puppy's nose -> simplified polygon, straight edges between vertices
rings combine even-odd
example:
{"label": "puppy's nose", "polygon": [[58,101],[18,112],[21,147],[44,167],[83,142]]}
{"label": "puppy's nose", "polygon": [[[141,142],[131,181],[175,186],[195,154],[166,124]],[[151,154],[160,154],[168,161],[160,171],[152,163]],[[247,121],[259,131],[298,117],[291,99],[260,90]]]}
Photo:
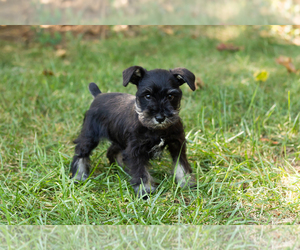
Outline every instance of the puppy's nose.
{"label": "puppy's nose", "polygon": [[155,118],[157,122],[162,123],[165,119],[165,117],[159,114],[160,115],[156,115]]}

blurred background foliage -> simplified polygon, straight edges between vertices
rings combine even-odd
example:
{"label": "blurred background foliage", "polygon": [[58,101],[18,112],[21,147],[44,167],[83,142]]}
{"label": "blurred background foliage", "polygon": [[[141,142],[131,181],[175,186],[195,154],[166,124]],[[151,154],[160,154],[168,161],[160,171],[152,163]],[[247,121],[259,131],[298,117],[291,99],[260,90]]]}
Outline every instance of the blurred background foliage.
{"label": "blurred background foliage", "polygon": [[0,0],[0,24],[91,24],[151,24],[155,25],[162,24],[168,24],[172,25],[181,24],[193,24],[197,25],[206,24],[268,24],[298,24],[300,19],[299,14],[300,9],[299,4],[299,0],[254,0],[250,1],[244,0],[216,0],[212,1],[198,0],[189,1],[173,0],[159,0],[157,1],[145,0],[41,0]]}
{"label": "blurred background foliage", "polygon": [[284,17],[290,20],[291,22],[289,23],[300,24],[300,0],[268,0],[270,3],[273,10],[277,11]]}
{"label": "blurred background foliage", "polygon": [[[10,40],[27,44],[37,42],[46,45],[57,45],[64,42],[67,38],[76,37],[87,39],[107,39],[116,35],[123,37],[132,37],[139,36],[144,29],[145,33],[147,29],[152,25],[75,25],[35,25],[31,26],[27,25],[2,25],[0,28],[0,39],[5,40]],[[253,31],[263,38],[277,38],[284,42],[300,46],[300,25],[256,25],[251,28]],[[172,25],[159,25],[157,27],[160,32],[170,36],[175,35],[181,28],[180,26]],[[225,42],[232,37],[232,32],[229,30],[234,30],[235,33],[237,29],[223,28],[224,32],[220,32],[219,34],[214,34],[219,40]],[[204,26],[196,26],[192,35],[196,39],[201,33],[205,32]],[[240,29],[243,29],[242,25]]]}

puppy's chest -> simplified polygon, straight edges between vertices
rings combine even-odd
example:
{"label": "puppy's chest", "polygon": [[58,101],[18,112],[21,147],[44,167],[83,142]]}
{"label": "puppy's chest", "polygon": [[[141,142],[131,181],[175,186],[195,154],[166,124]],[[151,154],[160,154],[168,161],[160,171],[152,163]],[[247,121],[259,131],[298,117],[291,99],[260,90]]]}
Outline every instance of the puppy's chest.
{"label": "puppy's chest", "polygon": [[151,158],[159,158],[162,154],[163,150],[166,145],[166,142],[164,138],[160,138],[160,141],[155,143],[153,146],[152,144],[152,146],[148,152],[148,154],[149,154]]}
{"label": "puppy's chest", "polygon": [[159,158],[161,155],[166,145],[167,139],[166,135],[154,134],[150,134],[152,135],[147,135],[147,139],[145,141],[145,149],[151,158]]}

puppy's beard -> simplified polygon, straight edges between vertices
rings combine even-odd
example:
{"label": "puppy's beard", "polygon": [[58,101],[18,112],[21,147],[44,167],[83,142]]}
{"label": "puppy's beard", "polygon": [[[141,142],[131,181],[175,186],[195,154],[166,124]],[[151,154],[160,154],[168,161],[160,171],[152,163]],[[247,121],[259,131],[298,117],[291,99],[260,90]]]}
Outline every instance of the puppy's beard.
{"label": "puppy's beard", "polygon": [[174,112],[173,111],[172,117],[166,117],[164,121],[162,123],[156,122],[158,121],[154,118],[150,119],[152,120],[153,128],[160,129],[165,129],[167,128],[178,121],[179,119],[178,115],[178,111]]}
{"label": "puppy's beard", "polygon": [[178,115],[179,111],[178,110],[174,110],[171,117],[166,117],[164,121],[161,123],[158,122],[155,118],[155,117],[150,116],[145,112],[142,111],[137,102],[135,104],[135,110],[138,115],[138,118],[142,125],[148,128],[155,129],[165,129],[167,128],[178,121],[179,120],[179,116]]}

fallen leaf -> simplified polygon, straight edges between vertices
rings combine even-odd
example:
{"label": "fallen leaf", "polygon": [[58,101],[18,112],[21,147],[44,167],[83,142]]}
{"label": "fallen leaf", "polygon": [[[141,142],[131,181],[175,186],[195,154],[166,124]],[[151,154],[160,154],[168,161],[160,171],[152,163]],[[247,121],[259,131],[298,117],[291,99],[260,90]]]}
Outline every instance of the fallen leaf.
{"label": "fallen leaf", "polygon": [[238,51],[243,49],[243,47],[239,47],[232,44],[228,44],[220,43],[216,48],[218,49],[216,50],[222,51],[226,50],[227,51],[231,51],[233,52]]}
{"label": "fallen leaf", "polygon": [[103,27],[99,26],[95,25],[95,26],[93,25],[88,27],[90,28],[86,30],[86,34],[96,35],[100,33],[101,32],[101,28]]}
{"label": "fallen leaf", "polygon": [[128,25],[114,25],[112,29],[114,32],[120,32],[128,30]]}
{"label": "fallen leaf", "polygon": [[53,71],[44,69],[42,73],[44,74],[42,75],[49,76],[53,76],[54,75]]}
{"label": "fallen leaf", "polygon": [[265,137],[261,137],[263,138],[260,138],[260,141],[267,142],[271,142],[269,143],[276,145],[280,143],[278,141],[274,141]]}
{"label": "fallen leaf", "polygon": [[243,191],[246,192],[249,186],[249,184],[244,182],[242,186]]}
{"label": "fallen leaf", "polygon": [[196,88],[196,91],[199,87],[201,90],[204,86],[205,85],[201,78],[197,77],[196,78],[195,84]]}
{"label": "fallen leaf", "polygon": [[62,49],[58,49],[55,53],[57,57],[61,57],[61,58],[66,56],[66,50]]}
{"label": "fallen leaf", "polygon": [[292,73],[297,73],[297,71],[295,67],[292,62],[292,59],[290,57],[280,56],[280,57],[276,59],[276,62],[281,65],[285,66],[289,73],[294,72]]}
{"label": "fallen leaf", "polygon": [[268,79],[269,75],[269,73],[265,70],[261,70],[263,71],[258,71],[254,73],[255,81],[260,81],[264,82]]}
{"label": "fallen leaf", "polygon": [[174,35],[174,31],[172,27],[167,26],[163,26],[162,31],[163,29],[163,33],[164,32],[168,35]]}

